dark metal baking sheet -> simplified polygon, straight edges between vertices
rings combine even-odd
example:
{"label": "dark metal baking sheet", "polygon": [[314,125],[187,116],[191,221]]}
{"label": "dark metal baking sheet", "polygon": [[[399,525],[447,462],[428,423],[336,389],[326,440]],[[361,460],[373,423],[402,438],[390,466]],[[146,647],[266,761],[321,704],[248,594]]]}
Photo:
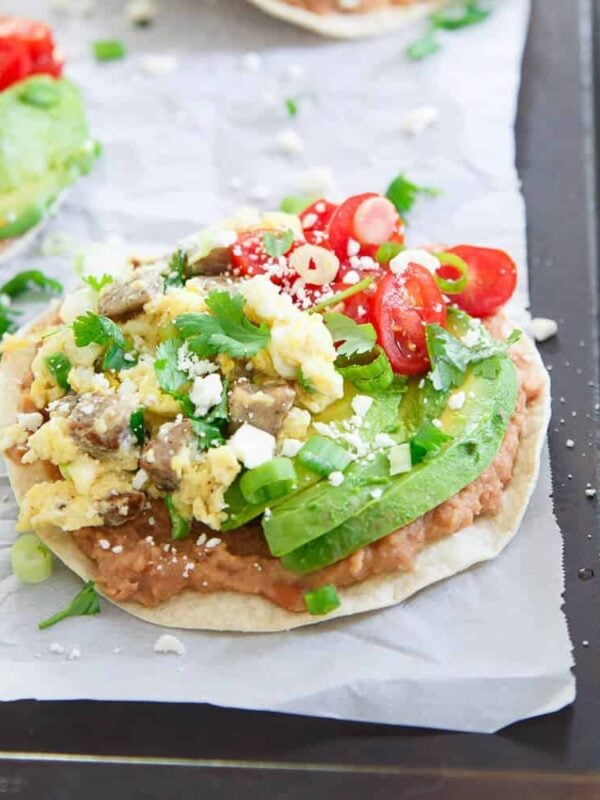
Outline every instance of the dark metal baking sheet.
{"label": "dark metal baking sheet", "polygon": [[[585,498],[586,483],[598,487],[598,288],[596,192],[599,184],[595,153],[598,129],[600,42],[593,43],[600,18],[600,0],[534,0],[517,128],[518,163],[527,203],[532,312],[560,320],[559,336],[541,347],[545,361],[552,367],[554,411],[550,437],[556,513],[565,537],[566,609],[575,649],[578,695],[575,705],[558,713],[515,725],[494,736],[459,734],[186,705],[79,702],[14,702],[0,705],[0,794],[47,798],[224,797],[243,792],[244,798],[397,798],[521,798],[600,798],[600,545],[598,500]],[[590,581],[579,578],[581,567],[596,571]],[[574,450],[565,447],[567,437],[578,443]]]}

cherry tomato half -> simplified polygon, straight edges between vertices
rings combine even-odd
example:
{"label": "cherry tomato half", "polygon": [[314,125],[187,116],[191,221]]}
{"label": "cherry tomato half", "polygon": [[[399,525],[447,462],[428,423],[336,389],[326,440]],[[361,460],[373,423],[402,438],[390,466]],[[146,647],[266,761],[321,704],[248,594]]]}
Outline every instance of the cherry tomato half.
{"label": "cherry tomato half", "polygon": [[373,322],[377,331],[379,342],[385,351],[395,372],[406,375],[414,375],[426,372],[430,365],[426,346],[425,325],[429,323],[446,324],[446,307],[441,293],[431,273],[421,265],[412,263],[399,275],[389,273],[379,282],[372,306]]}
{"label": "cherry tomato half", "polygon": [[51,55],[54,49],[54,44],[51,29],[44,23],[16,17],[2,16],[0,20],[0,39],[15,39],[25,45],[34,63],[39,57]]}
{"label": "cherry tomato half", "polygon": [[[402,242],[402,222],[394,206],[388,199],[374,193],[363,193],[349,198],[340,205],[332,217],[329,226],[329,234],[332,247],[341,260],[353,255],[365,255],[374,257],[380,245],[388,241]],[[358,244],[357,252],[351,252],[349,245],[351,239]]]}
{"label": "cherry tomato half", "polygon": [[313,231],[325,231],[333,214],[338,206],[323,199],[319,199],[306,208],[299,216],[303,227],[306,232]]}
{"label": "cherry tomato half", "polygon": [[26,45],[16,39],[0,38],[0,90],[4,89],[29,75],[32,67],[32,61]]}
{"label": "cherry tomato half", "polygon": [[247,277],[267,273],[271,281],[277,284],[281,284],[287,268],[280,268],[276,260],[266,251],[264,243],[264,235],[268,233],[277,233],[276,231],[263,229],[254,229],[238,234],[238,241],[230,247],[234,273]]}
{"label": "cherry tomato half", "polygon": [[[467,245],[461,245],[448,250],[465,261],[468,267],[468,286],[462,293],[451,295],[451,301],[468,313],[476,317],[484,317],[493,314],[510,299],[515,290],[517,282],[517,272],[516,265],[507,253],[501,250]],[[442,266],[438,271],[441,277],[452,277],[452,267]]]}

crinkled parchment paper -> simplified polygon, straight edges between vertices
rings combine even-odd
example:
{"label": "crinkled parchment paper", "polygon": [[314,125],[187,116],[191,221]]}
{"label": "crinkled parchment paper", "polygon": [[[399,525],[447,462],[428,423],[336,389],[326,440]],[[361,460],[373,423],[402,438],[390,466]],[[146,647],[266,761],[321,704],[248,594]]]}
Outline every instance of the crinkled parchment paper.
{"label": "crinkled parchment paper", "polygon": [[[240,0],[165,0],[154,28],[135,31],[123,20],[118,0],[97,3],[90,17],[50,15],[48,3],[22,0],[19,13],[50,18],[68,57],[68,72],[85,90],[93,131],[103,142],[104,154],[94,174],[73,190],[48,230],[67,233],[78,243],[119,235],[131,241],[172,245],[181,237],[247,203],[274,207],[283,195],[334,178],[339,194],[382,189],[401,168],[420,183],[442,187],[442,197],[422,200],[409,222],[410,243],[470,241],[507,248],[523,267],[515,313],[525,319],[526,289],[524,208],[514,164],[513,126],[528,8],[526,0],[498,0],[492,19],[474,29],[444,37],[442,53],[417,65],[405,62],[403,48],[422,28],[363,42],[329,42],[272,20]],[[570,644],[562,607],[561,537],[551,509],[549,462],[545,453],[539,485],[518,536],[499,558],[431,588],[398,607],[283,635],[179,634],[188,652],[183,656],[154,654],[152,647],[161,630],[130,618],[105,602],[101,616],[70,619],[45,632],[36,631],[36,621],[66,604],[79,587],[78,581],[59,566],[52,580],[37,587],[19,587],[10,575],[9,554],[15,510],[10,502],[0,502],[0,570],[0,697],[188,701],[370,721],[491,732],[516,720],[558,709],[574,699]],[[123,62],[96,65],[90,57],[90,41],[101,37],[126,39],[131,55]],[[414,138],[402,131],[407,114],[423,104],[440,110],[438,122]],[[70,279],[69,258],[42,258],[34,248],[10,267],[40,266]],[[277,136],[292,127],[304,143],[303,153],[281,153]],[[296,119],[288,118],[283,99],[294,98],[300,111]],[[65,648],[64,654],[49,651],[52,642]]]}

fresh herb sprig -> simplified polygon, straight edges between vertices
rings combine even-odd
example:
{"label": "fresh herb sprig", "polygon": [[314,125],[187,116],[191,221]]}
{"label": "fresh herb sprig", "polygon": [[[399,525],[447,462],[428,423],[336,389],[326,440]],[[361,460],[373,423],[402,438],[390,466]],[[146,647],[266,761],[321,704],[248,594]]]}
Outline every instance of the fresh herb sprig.
{"label": "fresh herb sprig", "polygon": [[102,371],[114,370],[118,371],[129,368],[135,363],[135,359],[127,357],[127,345],[124,335],[116,323],[108,317],[89,311],[76,318],[72,324],[76,345],[81,348],[93,343],[106,347],[102,363]]}
{"label": "fresh herb sprig", "polygon": [[441,194],[441,190],[436,188],[417,184],[410,180],[404,173],[400,173],[390,184],[386,191],[386,196],[394,205],[401,216],[405,215],[411,211],[419,196],[437,197]]}
{"label": "fresh herb sprig", "polygon": [[75,597],[67,607],[39,623],[37,627],[41,630],[48,628],[69,617],[91,615],[100,613],[101,609],[98,595],[95,589],[95,585],[93,581],[88,581],[80,592]]}
{"label": "fresh herb sprig", "polygon": [[345,315],[337,313],[327,313],[323,318],[333,340],[337,345],[337,355],[347,357],[370,352],[374,348],[377,338],[375,329],[371,323],[359,324]]}
{"label": "fresh herb sprig", "polygon": [[437,53],[441,48],[437,38],[438,31],[456,31],[485,21],[492,12],[491,3],[486,0],[456,0],[445,7],[434,12],[429,17],[429,28],[423,36],[410,44],[406,49],[405,54],[410,61],[418,61]]}
{"label": "fresh herb sprig", "polygon": [[274,258],[279,258],[287,253],[292,245],[294,240],[294,233],[290,230],[286,230],[285,232],[279,233],[267,232],[263,234],[263,245],[268,255]]}

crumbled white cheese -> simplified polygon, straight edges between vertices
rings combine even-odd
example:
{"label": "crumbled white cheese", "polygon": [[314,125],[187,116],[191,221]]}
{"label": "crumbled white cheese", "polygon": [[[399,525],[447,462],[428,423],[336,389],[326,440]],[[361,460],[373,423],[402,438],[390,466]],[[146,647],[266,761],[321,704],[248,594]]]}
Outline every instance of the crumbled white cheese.
{"label": "crumbled white cheese", "polygon": [[572,439],[567,439],[565,443],[567,448],[571,449],[574,448],[575,444],[574,440]]}
{"label": "crumbled white cheese", "polygon": [[201,377],[213,372],[219,371],[217,365],[207,359],[201,359],[194,353],[189,351],[187,340],[179,349],[177,355],[177,365],[178,369],[186,373],[191,378]]}
{"label": "crumbled white cheese", "polygon": [[286,438],[281,442],[280,451],[280,455],[291,458],[295,457],[303,445],[303,442],[299,440],[290,438]]}
{"label": "crumbled white cheese", "polygon": [[111,552],[115,554],[120,555],[123,551],[124,549],[122,545],[116,545],[111,548]]}
{"label": "crumbled white cheese", "polygon": [[147,472],[143,469],[139,469],[135,475],[132,481],[132,488],[135,490],[140,490],[144,487],[147,482],[149,477]]}
{"label": "crumbled white cheese", "polygon": [[128,19],[132,24],[142,26],[152,24],[156,15],[156,4],[151,0],[129,0],[126,6],[126,14]]}
{"label": "crumbled white cheese", "polygon": [[217,537],[209,538],[205,545],[206,549],[212,549],[216,548],[220,543],[221,545],[221,539]]}
{"label": "crumbled white cheese", "polygon": [[172,653],[178,655],[183,655],[186,653],[186,649],[183,643],[178,638],[171,634],[162,634],[156,641],[153,647],[154,652],[167,654]]}
{"label": "crumbled white cheese", "polygon": [[198,546],[202,546],[206,543],[207,539],[207,536],[204,532],[197,537],[196,544]]}
{"label": "crumbled white cheese", "polygon": [[63,654],[65,651],[65,647],[60,644],[56,642],[52,642],[49,646],[49,650],[51,653],[58,654]]}
{"label": "crumbled white cheese", "polygon": [[275,437],[268,433],[245,422],[233,435],[228,442],[236,457],[245,467],[250,469],[258,466],[272,459],[274,455],[276,442]]}
{"label": "crumbled white cheese", "polygon": [[296,131],[290,129],[286,129],[278,134],[276,141],[278,149],[283,153],[287,155],[296,155],[303,151],[304,145],[303,141]]}
{"label": "crumbled white cheese", "polygon": [[80,658],[82,654],[80,648],[76,646],[74,646],[70,651],[67,656],[67,660],[71,661],[76,660]]}
{"label": "crumbled white cheese", "polygon": [[414,136],[418,135],[435,123],[436,123],[440,115],[439,109],[432,106],[423,105],[416,108],[406,114],[403,119],[401,125],[403,131],[408,134]]}
{"label": "crumbled white cheese", "polygon": [[449,398],[448,401],[448,408],[451,410],[460,410],[464,405],[466,396],[464,391],[454,392]]}
{"label": "crumbled white cheese", "polygon": [[110,548],[110,543],[108,540],[104,539],[100,539],[99,541],[98,539],[98,544],[102,550],[109,550]]}
{"label": "crumbled white cheese", "polygon": [[350,270],[342,277],[342,282],[347,285],[354,285],[360,281],[360,276],[358,272],[354,270]]}
{"label": "crumbled white cheese", "polygon": [[142,57],[140,63],[142,71],[148,75],[156,76],[170,74],[176,71],[179,65],[179,60],[175,55],[168,53],[149,54]]}
{"label": "crumbled white cheese", "polygon": [[349,238],[347,245],[347,255],[350,257],[357,256],[360,251],[360,245],[355,239]]}
{"label": "crumbled white cheese", "polygon": [[340,471],[334,471],[328,476],[328,480],[331,485],[335,487],[340,486],[344,481],[344,474]]}
{"label": "crumbled white cheese", "polygon": [[591,487],[587,487],[585,490],[585,495],[590,498],[594,498],[595,497],[597,493],[596,489],[595,489]]}
{"label": "crumbled white cheese", "polygon": [[427,250],[421,249],[408,249],[400,252],[389,263],[390,268],[393,273],[398,275],[408,268],[410,264],[415,263],[425,268],[434,274],[440,266],[440,262],[438,258]]}
{"label": "crumbled white cheese", "polygon": [[211,408],[221,401],[223,393],[223,385],[221,375],[213,373],[203,377],[195,377],[193,386],[189,396],[195,407],[197,415],[200,417],[205,416]]}
{"label": "crumbled white cheese", "polygon": [[389,434],[383,433],[377,433],[374,440],[376,447],[381,448],[386,448],[394,446],[396,442]]}
{"label": "crumbled white cheese", "polygon": [[302,226],[304,230],[308,230],[314,227],[314,226],[318,220],[317,214],[313,213],[309,213],[304,216],[302,222]]}
{"label": "crumbled white cheese", "polygon": [[534,338],[537,342],[543,342],[553,337],[557,334],[558,326],[555,320],[547,318],[537,317],[531,320],[529,328]]}
{"label": "crumbled white cheese", "polygon": [[376,488],[371,491],[370,495],[372,499],[377,500],[381,498],[383,494],[383,490],[380,488]]}
{"label": "crumbled white cheese", "polygon": [[32,412],[28,413],[17,413],[17,423],[22,429],[33,432],[39,428],[43,424],[44,418],[40,412]]}
{"label": "crumbled white cheese", "polygon": [[357,395],[351,400],[351,405],[354,412],[361,418],[362,418],[367,414],[373,403],[373,398],[369,396],[365,395]]}
{"label": "crumbled white cheese", "polygon": [[466,346],[470,348],[474,347],[478,343],[480,338],[481,328],[481,323],[477,322],[473,319],[471,326],[461,338],[462,343]]}
{"label": "crumbled white cheese", "polygon": [[216,232],[213,237],[213,246],[222,248],[229,247],[236,243],[238,236],[237,232],[234,230],[223,229]]}

